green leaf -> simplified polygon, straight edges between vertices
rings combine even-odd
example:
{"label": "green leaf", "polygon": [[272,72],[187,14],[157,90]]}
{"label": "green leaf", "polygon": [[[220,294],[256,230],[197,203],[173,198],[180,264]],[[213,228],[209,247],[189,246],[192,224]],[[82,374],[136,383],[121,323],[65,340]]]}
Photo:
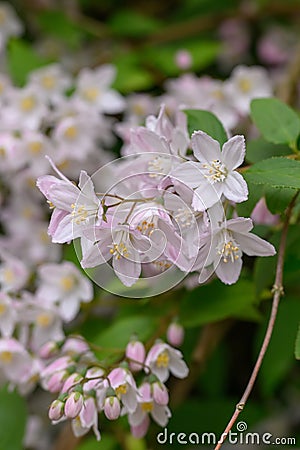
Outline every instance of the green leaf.
{"label": "green leaf", "polygon": [[268,208],[272,214],[278,214],[284,212],[287,207],[291,201],[295,194],[295,189],[289,188],[279,188],[265,187],[265,195],[266,203]]}
{"label": "green leaf", "polygon": [[7,58],[8,70],[13,80],[16,85],[22,86],[26,83],[28,74],[33,70],[46,65],[50,63],[50,61],[45,59],[38,55],[35,51],[29,44],[22,40],[13,39],[9,42],[8,49]]}
{"label": "green leaf", "polygon": [[[162,45],[158,46],[153,46],[150,48],[143,48],[142,57],[144,64],[156,71],[159,70],[166,76],[175,76],[180,75],[181,71],[176,62],[176,54],[178,50],[178,43],[174,44]],[[213,63],[220,50],[220,43],[213,41],[201,41],[198,40],[194,41],[186,41],[180,42],[180,47],[190,53],[192,61],[191,66],[191,70],[201,70]]]}
{"label": "green leaf", "polygon": [[[158,322],[152,317],[148,317],[140,315],[135,315],[128,317],[124,317],[117,319],[107,328],[94,337],[93,344],[109,349],[114,348],[124,350],[131,337],[136,334],[140,340],[145,341],[154,333]],[[96,352],[99,358],[109,355],[108,351]],[[116,355],[120,357],[120,354]]]}
{"label": "green leaf", "polygon": [[239,216],[245,217],[249,217],[257,203],[263,195],[263,186],[252,183],[248,180],[247,179],[248,189],[248,200],[244,202],[236,204],[236,208],[238,212]]}
{"label": "green leaf", "polygon": [[74,23],[68,18],[64,12],[56,10],[47,10],[40,13],[38,17],[38,21],[43,31],[47,34],[53,35],[57,39],[59,39],[64,42],[68,45],[74,48],[77,48],[83,40],[85,33],[80,27],[80,26]]}
{"label": "green leaf", "polygon": [[265,139],[270,142],[277,144],[287,144],[291,146],[295,146],[298,137],[300,133],[300,119],[296,113],[288,106],[286,104],[275,98],[258,98],[251,101],[251,117]]}
{"label": "green leaf", "polygon": [[22,442],[23,440],[26,422],[27,411],[26,410],[26,404],[24,398],[15,392],[9,392],[3,387],[0,392],[0,425],[1,423],[0,432],[0,450],[22,450],[23,448]]}
{"label": "green leaf", "polygon": [[250,163],[255,163],[268,158],[275,156],[286,156],[292,153],[288,146],[281,144],[278,145],[268,142],[262,138],[254,140],[247,142],[246,160]]}
{"label": "green leaf", "polygon": [[[270,343],[261,368],[259,376],[259,380],[262,390],[265,395],[271,395],[292,367],[294,362],[294,345],[298,329],[300,314],[300,304],[299,299],[287,298],[285,296],[279,308],[278,314]],[[265,332],[266,324],[265,322],[260,330],[257,342],[257,347],[259,348]]]}
{"label": "green leaf", "polygon": [[146,36],[160,28],[162,24],[156,19],[147,15],[142,14],[138,12],[131,10],[123,9],[125,10],[118,10],[109,21],[109,25],[112,32],[116,35],[122,37],[140,38]]}
{"label": "green leaf", "polygon": [[187,114],[188,122],[188,129],[191,136],[194,131],[200,130],[204,131],[219,142],[222,146],[228,139],[226,132],[222,124],[219,120],[214,114],[210,112],[205,110],[200,110],[188,109],[183,111]]}
{"label": "green leaf", "polygon": [[247,316],[252,319],[257,319],[259,316],[254,307],[255,299],[254,285],[249,280],[241,280],[233,286],[225,286],[218,279],[207,285],[204,285],[186,294],[182,300],[179,315],[181,324],[186,327],[192,327],[197,326],[231,317],[243,317]]}
{"label": "green leaf", "polygon": [[275,157],[257,163],[250,167],[243,175],[247,182],[251,182],[260,185],[264,185],[267,187],[300,189],[300,161],[293,160],[281,157],[275,158]]}
{"label": "green leaf", "polygon": [[153,78],[149,71],[143,68],[139,60],[139,55],[133,52],[126,54],[122,54],[118,51],[114,56],[113,62],[117,69],[117,75],[115,80],[113,84],[113,88],[116,89],[122,93],[125,94],[135,91],[146,90],[152,87],[154,83]]}

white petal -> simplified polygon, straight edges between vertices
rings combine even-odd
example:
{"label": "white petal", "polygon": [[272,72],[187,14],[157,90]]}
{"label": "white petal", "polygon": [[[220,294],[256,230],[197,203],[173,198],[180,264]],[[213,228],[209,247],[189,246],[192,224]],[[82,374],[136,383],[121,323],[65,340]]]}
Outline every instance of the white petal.
{"label": "white petal", "polygon": [[59,311],[61,316],[64,321],[68,322],[74,319],[79,311],[80,305],[78,298],[72,297],[69,298],[65,298],[64,301],[63,299],[59,305]]}
{"label": "white petal", "polygon": [[276,251],[273,245],[261,238],[252,233],[246,234],[234,232],[234,237],[241,248],[243,252],[250,256],[272,256],[276,254]]}
{"label": "white petal", "polygon": [[242,176],[237,172],[234,171],[229,173],[226,178],[223,184],[224,185],[223,189],[223,193],[225,197],[229,200],[239,203],[247,200],[248,196],[248,187],[246,182]]}
{"label": "white petal", "polygon": [[223,283],[230,285],[234,283],[238,280],[241,271],[242,265],[242,259],[240,258],[233,262],[229,260],[226,264],[222,259],[221,259],[218,265],[215,269],[216,274]]}
{"label": "white petal", "polygon": [[122,257],[118,258],[114,256],[112,263],[115,273],[120,280],[125,286],[129,287],[136,283],[140,275],[141,271],[141,265],[139,261],[132,261],[126,258]]}
{"label": "white petal", "polygon": [[222,160],[226,167],[230,171],[240,166],[244,160],[246,149],[245,144],[245,140],[244,136],[240,135],[236,135],[230,139],[223,145],[222,152]]}
{"label": "white petal", "polygon": [[153,408],[151,412],[151,415],[157,424],[158,423],[161,427],[165,427],[166,426],[171,415],[169,408],[166,406],[162,406],[155,403],[154,402]]}
{"label": "white petal", "polygon": [[204,177],[200,185],[199,182],[199,187],[195,190],[192,202],[192,207],[197,211],[204,211],[209,208],[211,208],[215,204],[220,201],[223,191],[225,187],[225,183],[221,182],[216,183],[212,184],[207,181]]}
{"label": "white petal", "polygon": [[232,231],[242,233],[246,233],[252,230],[253,228],[253,223],[251,219],[249,218],[237,217],[237,218],[226,221],[226,228]]}
{"label": "white petal", "polygon": [[191,146],[193,150],[195,157],[201,162],[210,162],[215,159],[221,160],[221,153],[220,146],[219,142],[214,139],[203,131],[197,131],[193,133],[191,140]]}

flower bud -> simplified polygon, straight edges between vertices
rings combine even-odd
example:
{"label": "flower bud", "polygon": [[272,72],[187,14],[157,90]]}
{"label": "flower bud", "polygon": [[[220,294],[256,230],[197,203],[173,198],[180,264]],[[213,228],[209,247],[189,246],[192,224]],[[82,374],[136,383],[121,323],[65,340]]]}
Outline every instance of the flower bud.
{"label": "flower bud", "polygon": [[57,399],[58,400],[55,400],[51,403],[48,414],[50,419],[55,421],[60,419],[64,414],[64,409],[65,405],[62,401]]}
{"label": "flower bud", "polygon": [[64,370],[56,372],[49,378],[49,379],[46,384],[46,388],[47,388],[49,392],[54,393],[59,392],[62,388],[68,375],[68,373]]}
{"label": "flower bud", "polygon": [[73,419],[77,416],[78,416],[83,406],[83,397],[81,393],[79,392],[72,392],[67,399],[65,404],[64,411],[66,417]]}
{"label": "flower bud", "polygon": [[75,372],[69,376],[66,380],[61,390],[62,393],[68,392],[71,388],[80,383],[81,380],[83,380],[83,377],[78,373]]}
{"label": "flower bud", "polygon": [[[132,341],[127,344],[126,351],[126,356],[129,360],[129,366],[131,370],[136,372],[142,370],[144,361],[145,359],[145,348],[142,342],[138,341]],[[134,360],[135,361],[130,361],[130,359]]]}
{"label": "flower bud", "polygon": [[192,62],[192,57],[191,53],[187,50],[183,49],[179,50],[178,50],[175,55],[175,62],[178,68],[184,70],[188,69],[191,67],[193,60]]}
{"label": "flower bud", "polygon": [[39,356],[44,359],[47,359],[52,357],[56,355],[59,349],[56,342],[54,341],[50,341],[46,343],[39,349]]}
{"label": "flower bud", "polygon": [[166,406],[167,405],[169,401],[169,397],[167,389],[163,383],[159,382],[156,382],[152,384],[152,392],[153,398],[156,403],[160,405]]}
{"label": "flower bud", "polygon": [[116,420],[120,415],[121,408],[119,399],[115,396],[108,396],[110,397],[106,397],[104,405],[104,412],[106,417],[110,420]]}
{"label": "flower bud", "polygon": [[169,326],[167,330],[167,341],[172,345],[176,347],[180,347],[183,342],[184,338],[184,331],[183,327],[179,324],[175,322],[174,322],[169,325]]}

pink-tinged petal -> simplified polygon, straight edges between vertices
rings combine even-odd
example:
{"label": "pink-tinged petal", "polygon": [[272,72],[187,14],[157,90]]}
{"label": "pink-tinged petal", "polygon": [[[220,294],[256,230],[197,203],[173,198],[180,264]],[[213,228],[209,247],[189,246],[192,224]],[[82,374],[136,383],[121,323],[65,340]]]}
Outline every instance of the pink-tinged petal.
{"label": "pink-tinged petal", "polygon": [[111,236],[109,238],[97,244],[94,244],[87,250],[84,253],[83,259],[81,261],[81,266],[84,268],[91,268],[105,263],[111,259],[112,255],[110,252],[111,247]]}
{"label": "pink-tinged petal", "polygon": [[234,232],[245,233],[250,232],[253,228],[253,223],[251,219],[242,217],[237,217],[237,218],[226,221],[226,228]]}
{"label": "pink-tinged petal", "polygon": [[244,160],[246,151],[245,140],[244,136],[240,135],[236,135],[230,139],[223,145],[222,152],[222,160],[226,167],[230,171],[240,166]]}
{"label": "pink-tinged petal", "polygon": [[128,419],[129,423],[131,426],[136,427],[140,425],[143,421],[147,415],[142,409],[140,405],[138,405],[135,411],[132,413],[128,415]]}
{"label": "pink-tinged petal", "polygon": [[48,198],[57,208],[71,212],[72,212],[72,204],[75,204],[81,191],[73,183],[69,183],[62,180],[56,183],[49,188],[48,193]]}
{"label": "pink-tinged petal", "polygon": [[130,386],[127,386],[127,390],[126,394],[122,395],[122,401],[129,413],[133,413],[135,410],[137,406],[137,394],[135,390]]}
{"label": "pink-tinged petal", "polygon": [[227,175],[226,180],[222,183],[223,185],[223,193],[225,197],[229,200],[239,203],[247,200],[248,196],[248,187],[246,182],[242,176],[237,172],[232,172]]}
{"label": "pink-tinged petal", "polygon": [[250,256],[272,256],[276,254],[276,251],[273,245],[263,239],[259,237],[254,234],[246,234],[234,232],[234,237],[241,248],[243,252]]}
{"label": "pink-tinged petal", "polygon": [[200,271],[200,273],[198,281],[200,284],[204,283],[210,279],[214,273],[214,270],[213,265],[210,265],[210,266],[202,268]]}
{"label": "pink-tinged petal", "polygon": [[80,417],[83,425],[86,427],[90,427],[94,424],[96,420],[97,412],[94,398],[90,397],[89,397],[84,400],[83,407],[80,413]]}
{"label": "pink-tinged petal", "polygon": [[164,383],[169,377],[169,369],[166,367],[158,367],[156,364],[151,366],[152,373],[156,375],[159,380]]}
{"label": "pink-tinged petal", "polygon": [[169,148],[167,143],[165,139],[152,131],[144,127],[140,127],[135,130],[131,130],[131,143],[134,147],[136,151],[150,153],[148,152],[153,152],[161,154],[162,153],[169,153]]}
{"label": "pink-tinged petal", "polygon": [[135,426],[131,426],[131,432],[134,437],[139,439],[143,438],[146,434],[148,430],[150,424],[150,420],[148,415],[145,414],[143,418],[143,420],[139,425]]}
{"label": "pink-tinged petal", "polygon": [[204,162],[209,163],[216,159],[221,161],[221,153],[220,146],[219,142],[214,139],[203,131],[197,131],[193,133],[191,140],[191,146],[193,150],[195,156],[200,162]]}
{"label": "pink-tinged petal", "polygon": [[191,161],[180,164],[173,169],[170,176],[175,185],[179,184],[179,188],[183,185],[192,188],[198,187],[202,180],[206,180],[201,169],[201,164]]}
{"label": "pink-tinged petal", "polygon": [[219,263],[215,269],[216,274],[222,282],[228,285],[234,284],[238,279],[241,271],[242,265],[242,259],[240,258],[233,262],[229,260],[226,264],[222,259],[219,262]]}
{"label": "pink-tinged petal", "polygon": [[80,282],[80,293],[81,301],[85,302],[89,302],[93,297],[93,288],[91,283],[90,280],[86,279],[82,279]]}
{"label": "pink-tinged petal", "polygon": [[171,417],[171,413],[168,407],[166,406],[162,406],[154,403],[153,408],[151,412],[151,415],[157,424],[158,423],[161,427],[165,427],[166,426],[168,422],[170,417]]}
{"label": "pink-tinged petal", "polygon": [[122,257],[118,258],[114,257],[112,263],[115,273],[120,280],[125,286],[129,287],[136,283],[141,273],[141,265],[140,261],[132,261],[126,258]]}
{"label": "pink-tinged petal", "polygon": [[52,238],[55,233],[60,223],[68,214],[67,212],[59,209],[55,208],[52,213],[48,229],[48,233]]}
{"label": "pink-tinged petal", "polygon": [[194,192],[192,203],[192,207],[197,211],[204,211],[209,208],[210,208],[218,202],[220,201],[223,192],[225,188],[225,183],[220,182],[212,184],[207,181],[207,180],[203,178],[202,183],[198,182],[199,186]]}
{"label": "pink-tinged petal", "polygon": [[37,186],[45,197],[48,199],[48,192],[50,187],[58,182],[59,180],[55,177],[51,175],[46,175],[38,177],[36,184]]}
{"label": "pink-tinged petal", "polygon": [[88,433],[90,429],[91,428],[82,426],[81,422],[79,418],[78,418],[71,420],[71,425],[73,433],[75,437],[80,437]]}
{"label": "pink-tinged petal", "polygon": [[74,239],[75,239],[73,228],[74,228],[71,215],[67,214],[66,216],[62,218],[62,219],[57,226],[56,229],[52,235],[52,242],[57,243],[67,243]]}

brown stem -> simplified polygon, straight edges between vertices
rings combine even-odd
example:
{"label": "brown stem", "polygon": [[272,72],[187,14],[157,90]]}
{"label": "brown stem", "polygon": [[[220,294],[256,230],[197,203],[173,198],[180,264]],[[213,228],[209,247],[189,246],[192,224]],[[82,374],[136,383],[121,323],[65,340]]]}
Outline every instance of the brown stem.
{"label": "brown stem", "polygon": [[280,299],[283,294],[283,269],[287,235],[290,219],[295,202],[299,192],[297,192],[287,209],[285,221],[284,222],[281,236],[277,263],[275,280],[272,291],[274,293],[271,312],[267,328],[263,342],[255,365],[245,390],[229,422],[219,440],[215,450],[219,450],[226,439],[229,433],[236,421],[239,415],[244,408],[248,398],[252,390],[262,363],[263,359],[268,347],[272,334],[277,314]]}

